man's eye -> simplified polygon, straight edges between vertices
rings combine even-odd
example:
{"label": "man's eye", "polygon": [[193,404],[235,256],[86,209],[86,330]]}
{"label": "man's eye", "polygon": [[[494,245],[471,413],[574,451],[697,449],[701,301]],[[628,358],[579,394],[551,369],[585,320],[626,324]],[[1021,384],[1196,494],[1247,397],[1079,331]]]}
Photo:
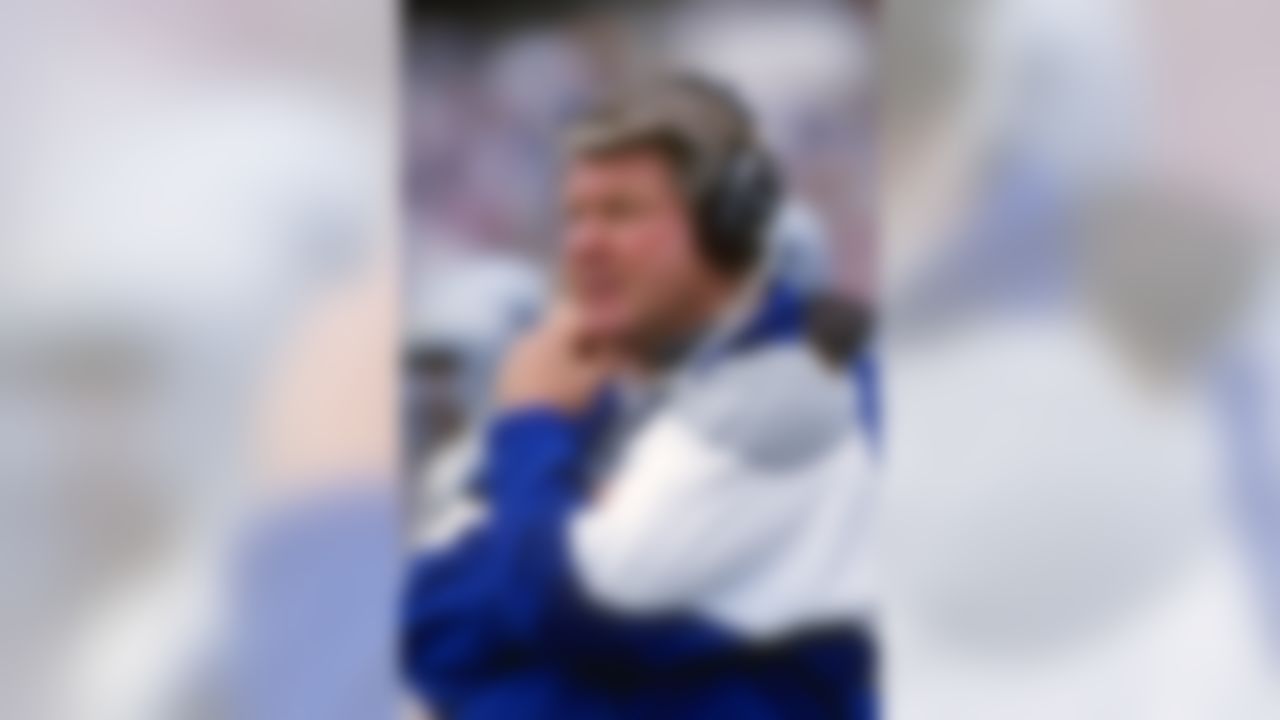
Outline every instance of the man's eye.
{"label": "man's eye", "polygon": [[566,220],[573,222],[584,222],[595,221],[616,222],[627,221],[640,214],[643,209],[642,205],[631,198],[625,197],[608,197],[593,201],[574,204],[569,204],[565,209]]}

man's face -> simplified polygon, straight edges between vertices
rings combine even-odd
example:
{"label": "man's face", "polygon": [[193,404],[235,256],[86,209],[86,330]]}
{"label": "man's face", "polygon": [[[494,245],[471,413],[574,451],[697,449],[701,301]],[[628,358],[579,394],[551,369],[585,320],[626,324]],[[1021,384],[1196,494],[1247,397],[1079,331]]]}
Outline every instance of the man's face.
{"label": "man's face", "polygon": [[703,322],[723,283],[698,255],[690,215],[665,156],[650,149],[630,149],[577,159],[569,170],[565,186],[566,242],[563,261],[568,293],[597,337],[629,345],[663,343]]}

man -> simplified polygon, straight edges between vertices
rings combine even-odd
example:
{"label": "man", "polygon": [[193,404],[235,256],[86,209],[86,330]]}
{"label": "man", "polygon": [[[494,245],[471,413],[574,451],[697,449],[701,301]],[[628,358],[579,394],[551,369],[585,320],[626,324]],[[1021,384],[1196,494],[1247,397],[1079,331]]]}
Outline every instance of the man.
{"label": "man", "polygon": [[765,235],[781,186],[742,106],[725,89],[700,79],[676,76],[602,106],[575,128],[565,180],[564,298],[542,323],[510,353],[497,390],[498,413],[489,430],[480,487],[486,507],[448,541],[437,541],[417,558],[406,591],[403,663],[414,687],[434,710],[449,718],[832,718],[871,716],[873,649],[865,631],[868,597],[866,515],[873,491],[868,453],[858,432],[848,375],[806,343],[804,304],[783,285],[767,285]]}

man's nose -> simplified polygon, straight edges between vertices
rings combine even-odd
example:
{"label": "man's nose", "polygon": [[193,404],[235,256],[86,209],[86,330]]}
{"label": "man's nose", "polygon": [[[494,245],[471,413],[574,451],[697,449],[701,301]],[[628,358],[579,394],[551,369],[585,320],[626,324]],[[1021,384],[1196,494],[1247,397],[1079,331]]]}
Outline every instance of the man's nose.
{"label": "man's nose", "polygon": [[598,222],[587,220],[576,222],[568,234],[566,252],[570,259],[581,260],[598,257],[607,250],[608,242],[608,236]]}

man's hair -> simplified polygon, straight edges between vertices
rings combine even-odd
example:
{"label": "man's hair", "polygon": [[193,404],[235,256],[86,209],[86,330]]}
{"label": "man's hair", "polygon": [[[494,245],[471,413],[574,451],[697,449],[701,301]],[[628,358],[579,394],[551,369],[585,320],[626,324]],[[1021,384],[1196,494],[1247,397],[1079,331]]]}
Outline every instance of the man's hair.
{"label": "man's hair", "polygon": [[693,219],[701,253],[717,269],[728,274],[741,274],[754,268],[764,255],[767,229],[780,197],[780,181],[774,164],[759,141],[752,115],[744,103],[727,87],[700,76],[679,73],[629,89],[608,98],[584,114],[569,134],[569,153],[575,157],[589,157],[639,149],[657,150],[669,162]]}

